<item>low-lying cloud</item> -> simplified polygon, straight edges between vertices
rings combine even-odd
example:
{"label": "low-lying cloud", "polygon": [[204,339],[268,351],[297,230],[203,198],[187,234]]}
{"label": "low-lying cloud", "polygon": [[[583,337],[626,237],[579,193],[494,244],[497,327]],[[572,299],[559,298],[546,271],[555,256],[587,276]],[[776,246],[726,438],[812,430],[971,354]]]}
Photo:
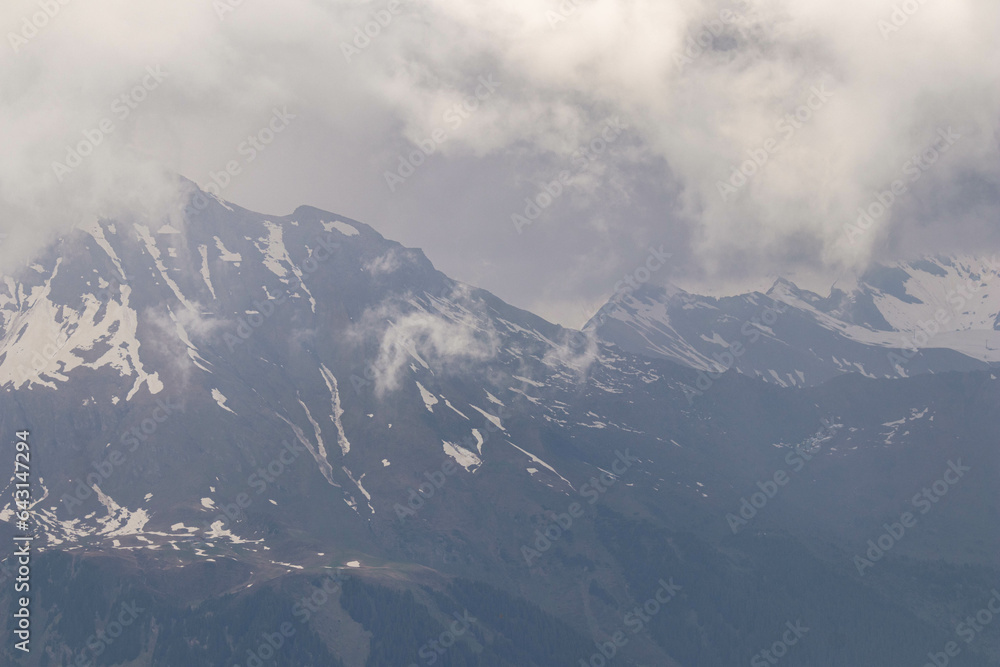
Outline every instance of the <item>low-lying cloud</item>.
{"label": "low-lying cloud", "polygon": [[[375,394],[380,397],[399,389],[405,368],[411,365],[423,366],[436,373],[459,374],[471,363],[482,362],[494,358],[499,350],[500,339],[490,320],[467,309],[453,310],[449,312],[437,311],[416,306],[411,302],[384,302],[378,307],[367,310],[348,335],[357,342],[363,342],[365,338],[374,335],[378,336],[378,349],[371,366],[374,373]],[[468,291],[459,286],[450,295],[458,300],[467,300]]]}

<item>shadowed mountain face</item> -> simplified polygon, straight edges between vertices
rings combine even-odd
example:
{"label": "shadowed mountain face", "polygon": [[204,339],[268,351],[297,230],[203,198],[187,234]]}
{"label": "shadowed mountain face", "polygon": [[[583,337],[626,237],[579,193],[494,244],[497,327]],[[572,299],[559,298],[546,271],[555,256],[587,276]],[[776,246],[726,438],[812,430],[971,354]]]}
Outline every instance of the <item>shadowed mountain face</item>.
{"label": "shadowed mountain face", "polygon": [[[907,356],[900,372],[887,357],[893,340],[927,312],[913,310],[913,276],[949,270],[943,262],[875,276],[825,300],[780,282],[769,293],[717,300],[644,288],[603,310],[603,324],[578,333],[555,325],[437,272],[422,253],[385,239],[367,225],[307,206],[285,217],[263,216],[197,193],[196,203],[170,220],[90,220],[0,286],[0,424],[7,431],[30,429],[37,534],[33,588],[35,651],[25,657],[5,646],[4,664],[252,665],[597,665],[607,657],[626,665],[751,665],[795,627],[789,665],[914,665],[955,639],[971,665],[998,664],[998,624],[968,644],[955,638],[955,623],[983,607],[1000,580],[996,434],[1000,385],[982,357],[956,344]],[[991,308],[963,309],[948,330],[960,337]],[[887,548],[868,553],[886,531],[898,535],[904,511],[916,517]],[[0,503],[6,536],[14,516],[10,486]],[[104,633],[119,617],[132,619],[117,638]],[[12,605],[13,586],[4,585],[0,602]]]}

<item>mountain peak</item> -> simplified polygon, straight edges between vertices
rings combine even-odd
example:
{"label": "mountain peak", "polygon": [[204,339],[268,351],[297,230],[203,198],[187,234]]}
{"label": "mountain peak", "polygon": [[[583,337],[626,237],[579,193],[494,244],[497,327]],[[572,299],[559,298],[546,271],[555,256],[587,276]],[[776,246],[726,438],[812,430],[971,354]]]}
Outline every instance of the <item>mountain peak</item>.
{"label": "mountain peak", "polygon": [[[1000,360],[998,329],[1000,313],[1000,263],[965,257],[932,257],[871,267],[861,277],[834,287],[826,297],[800,288],[786,277],[778,277],[764,295],[757,292],[719,299],[686,293],[678,289],[643,289],[631,300],[619,298],[609,302],[604,319],[597,323],[598,337],[632,352],[668,358],[698,369],[718,371],[721,357],[741,372],[783,385],[817,384],[842,373],[856,372],[873,377],[899,377],[918,373],[977,368]],[[741,355],[729,354],[739,348]]]}
{"label": "mountain peak", "polygon": [[798,297],[800,293],[800,289],[794,283],[787,279],[779,276],[775,280],[772,285],[765,294],[777,299],[777,295],[786,294]]}

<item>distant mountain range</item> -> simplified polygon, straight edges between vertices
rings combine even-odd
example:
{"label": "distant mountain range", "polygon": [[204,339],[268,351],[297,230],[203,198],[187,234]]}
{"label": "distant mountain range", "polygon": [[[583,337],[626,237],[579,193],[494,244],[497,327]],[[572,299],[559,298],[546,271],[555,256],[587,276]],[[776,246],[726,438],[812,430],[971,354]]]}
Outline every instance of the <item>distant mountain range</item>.
{"label": "distant mountain range", "polygon": [[674,287],[643,286],[613,299],[585,326],[602,340],[626,351],[671,360],[701,371],[701,385],[730,369],[783,386],[813,386],[848,372],[875,378],[907,377],[918,373],[984,369],[1000,362],[1000,257],[957,257],[929,257],[914,262],[875,266],[849,286],[835,286],[826,297],[796,287],[792,282],[779,278],[768,291],[723,298],[698,296]]}

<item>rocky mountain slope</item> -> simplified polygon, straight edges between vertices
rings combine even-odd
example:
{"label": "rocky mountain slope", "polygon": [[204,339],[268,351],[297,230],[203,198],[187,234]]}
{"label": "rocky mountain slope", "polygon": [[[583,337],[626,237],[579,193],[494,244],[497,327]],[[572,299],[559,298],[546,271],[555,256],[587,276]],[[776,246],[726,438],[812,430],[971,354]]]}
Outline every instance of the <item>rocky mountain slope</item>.
{"label": "rocky mountain slope", "polygon": [[[860,329],[883,327],[860,297],[833,305],[787,287],[716,304],[676,292],[666,300],[668,317],[641,330],[615,314],[584,333],[565,329],[439,273],[419,250],[405,248],[359,222],[305,206],[286,216],[265,216],[193,191],[187,208],[164,220],[92,219],[0,286],[0,429],[31,431],[36,533],[34,600],[36,650],[26,657],[5,646],[4,664],[68,664],[78,658],[108,665],[314,665],[580,665],[613,658],[628,665],[728,665],[750,662],[781,638],[788,622],[810,628],[794,648],[798,665],[915,664],[953,638],[956,619],[986,603],[983,593],[1000,584],[996,441],[1000,384],[981,359],[949,350],[915,356],[909,378],[877,379],[879,347],[834,330],[832,319]],[[775,370],[782,382],[762,382],[749,371],[702,377],[713,352],[739,335],[745,317],[759,336],[740,360],[775,354],[814,334],[820,342]],[[702,340],[689,348],[657,338],[660,355],[610,338],[615,321],[646,343],[675,324],[674,312],[687,316],[679,341]],[[856,559],[909,509],[920,521],[869,568]],[[977,664],[998,664],[997,626],[963,650]],[[102,634],[129,603],[142,610],[118,641]],[[941,478],[950,480],[924,517],[912,496]],[[14,532],[11,484],[0,499],[5,538]],[[647,289],[624,304],[639,313],[664,295]],[[829,356],[864,364],[864,373],[833,373]],[[782,305],[777,322],[751,323],[759,308]],[[0,604],[13,605],[10,581],[0,588]],[[887,324],[890,310],[870,291]]]}

